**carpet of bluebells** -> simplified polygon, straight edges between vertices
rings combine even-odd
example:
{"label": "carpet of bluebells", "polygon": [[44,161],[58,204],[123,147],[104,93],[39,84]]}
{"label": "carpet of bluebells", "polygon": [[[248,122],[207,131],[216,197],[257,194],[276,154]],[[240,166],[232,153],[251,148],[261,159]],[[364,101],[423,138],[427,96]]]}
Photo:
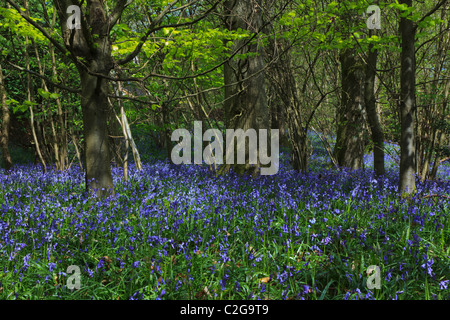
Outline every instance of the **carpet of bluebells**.
{"label": "carpet of bluebells", "polygon": [[[388,155],[387,175],[377,179],[370,167],[371,156],[367,156],[366,169],[353,172],[330,169],[325,165],[327,155],[320,149],[312,156],[309,173],[303,174],[291,170],[288,155],[283,155],[278,175],[253,178],[232,174],[221,176],[202,166],[176,166],[165,160],[149,159],[140,172],[131,164],[129,180],[124,182],[122,168],[113,168],[116,195],[104,200],[97,200],[84,194],[84,173],[76,166],[63,173],[51,170],[44,175],[38,166],[28,165],[18,166],[8,175],[0,169],[0,299],[301,299],[449,299],[450,263],[449,201],[445,196],[449,194],[448,168],[443,166],[439,172],[440,180],[418,183],[417,195],[405,200],[398,198],[398,168]],[[380,266],[380,288],[369,289],[367,269],[372,265]],[[68,282],[73,281],[68,266],[78,266],[80,270],[80,288],[68,289]]]}

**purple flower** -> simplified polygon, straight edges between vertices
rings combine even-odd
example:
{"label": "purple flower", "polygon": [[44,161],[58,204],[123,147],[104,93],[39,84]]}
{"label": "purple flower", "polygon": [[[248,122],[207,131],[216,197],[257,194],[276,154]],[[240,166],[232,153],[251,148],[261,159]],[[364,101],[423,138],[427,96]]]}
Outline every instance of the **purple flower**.
{"label": "purple flower", "polygon": [[426,262],[427,263],[422,264],[421,267],[423,269],[427,269],[427,273],[432,277],[433,276],[432,271],[431,265],[433,265],[434,261],[432,257],[430,260],[428,260],[426,255],[423,255],[423,257]]}
{"label": "purple flower", "polygon": [[105,259],[103,258],[102,257],[99,261],[98,266],[97,264],[97,269],[101,269],[104,268],[105,263]]}
{"label": "purple flower", "polygon": [[29,267],[28,261],[30,260],[30,254],[27,254],[23,259],[24,267]]}
{"label": "purple flower", "polygon": [[439,286],[440,284],[440,289],[442,290],[447,289],[449,281],[450,280],[442,280],[444,281],[440,281]]}
{"label": "purple flower", "polygon": [[51,272],[55,269],[56,265],[56,263],[49,263],[48,268],[49,266],[49,271]]}
{"label": "purple flower", "polygon": [[228,281],[229,275],[227,274],[226,273],[221,281],[220,279],[220,283],[222,287],[222,290],[225,290],[226,284],[227,279]]}
{"label": "purple flower", "polygon": [[262,293],[266,292],[266,287],[264,283],[261,285],[261,288],[260,293]]}
{"label": "purple flower", "polygon": [[162,289],[161,293],[159,295],[156,299],[157,300],[161,300],[161,298],[164,294],[165,296],[165,292],[166,293],[164,289]]}
{"label": "purple flower", "polygon": [[303,285],[303,294],[307,294],[309,291],[310,287],[307,285]]}
{"label": "purple flower", "polygon": [[242,289],[238,281],[235,281],[235,285],[234,287],[235,291],[240,292]]}

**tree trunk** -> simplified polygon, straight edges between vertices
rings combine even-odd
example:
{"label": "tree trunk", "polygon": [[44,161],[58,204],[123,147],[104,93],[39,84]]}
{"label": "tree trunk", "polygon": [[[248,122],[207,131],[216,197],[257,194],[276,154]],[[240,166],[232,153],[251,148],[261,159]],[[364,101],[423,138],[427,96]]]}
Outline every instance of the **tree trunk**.
{"label": "tree trunk", "polygon": [[[68,150],[67,133],[65,119],[64,114],[62,110],[61,101],[59,97],[56,99],[57,111],[57,122],[59,126],[57,142],[59,151],[58,158],[60,159],[59,164],[59,168],[57,167],[58,170],[63,171],[67,168],[68,164]],[[52,60],[52,73],[55,78],[58,74],[56,66],[56,60],[54,46],[51,44],[49,44],[51,58]],[[54,9],[52,19],[52,30],[56,24],[56,11]],[[58,89],[56,89],[54,93],[58,93]]]}
{"label": "tree trunk", "polygon": [[0,143],[1,145],[2,155],[6,172],[10,171],[13,166],[11,157],[9,151],[9,144],[10,122],[10,116],[9,107],[6,102],[6,86],[5,84],[1,64],[0,66],[0,100],[2,111],[2,126]]}
{"label": "tree trunk", "polygon": [[341,53],[340,58],[342,73],[342,91],[341,104],[337,111],[337,133],[336,142],[334,150],[334,156],[337,160],[339,166],[346,167],[355,170],[362,168],[364,152],[364,138],[363,140],[364,124],[363,106],[364,100],[363,94],[364,72],[362,63],[356,58],[356,54],[353,49],[346,49]]}
{"label": "tree trunk", "polygon": [[[372,141],[374,145],[373,156],[374,154],[374,171],[377,176],[384,175],[385,173],[385,166],[384,159],[385,155],[384,150],[384,134],[379,115],[377,111],[376,103],[375,90],[376,68],[377,64],[378,52],[373,48],[373,44],[370,44],[367,60],[364,93],[365,108],[366,108],[368,120],[372,135]],[[373,36],[374,30],[369,30],[369,36]]]}
{"label": "tree trunk", "polygon": [[109,24],[103,0],[92,0],[87,2],[85,11],[88,13],[82,21],[80,29],[69,29],[67,25],[68,17],[67,8],[72,4],[70,0],[54,0],[54,4],[57,9],[65,45],[72,55],[78,57],[76,65],[81,81],[81,105],[83,117],[83,128],[85,144],[84,150],[85,154],[86,186],[88,192],[95,192],[96,197],[103,197],[114,193],[114,189],[111,169],[107,122],[109,109],[108,100],[108,81],[105,79],[113,68],[112,47],[109,31]]}
{"label": "tree trunk", "polygon": [[[402,39],[401,66],[401,99],[400,103],[401,125],[401,139],[400,144],[401,152],[400,163],[399,192],[402,194],[411,194],[416,191],[415,176],[416,171],[415,156],[415,116],[416,108],[415,85],[415,72],[416,67],[415,54],[415,27],[413,21],[403,16],[400,20],[399,30]],[[412,7],[412,0],[403,0],[399,3]]]}
{"label": "tree trunk", "polygon": [[93,76],[85,72],[80,70],[82,93],[81,103],[83,118],[83,130],[85,142],[86,176],[86,186],[89,191],[95,191],[96,195],[102,197],[114,192],[110,163],[110,157],[107,124],[108,109],[107,96],[107,81],[101,77]]}
{"label": "tree trunk", "polygon": [[[238,54],[257,53],[257,55],[239,59],[235,58],[225,64],[224,68],[225,92],[225,101],[224,105],[225,113],[225,123],[227,128],[236,130],[241,128],[244,132],[249,129],[253,129],[257,132],[261,129],[268,129],[269,125],[269,116],[265,86],[265,76],[263,71],[265,66],[263,52],[261,45],[257,43],[253,42],[242,47]],[[228,0],[224,5],[229,17],[226,23],[229,30],[245,29],[255,33],[261,32],[262,20],[260,1],[254,0]],[[232,166],[234,171],[239,173],[250,172],[255,175],[259,173],[259,156],[257,165],[252,168],[248,162],[250,150],[247,144],[245,150],[246,160],[246,164],[237,164],[236,160],[237,156],[236,151],[234,164],[227,163],[222,167],[221,172],[225,174]],[[242,46],[244,40],[234,42],[231,50],[233,51]]]}

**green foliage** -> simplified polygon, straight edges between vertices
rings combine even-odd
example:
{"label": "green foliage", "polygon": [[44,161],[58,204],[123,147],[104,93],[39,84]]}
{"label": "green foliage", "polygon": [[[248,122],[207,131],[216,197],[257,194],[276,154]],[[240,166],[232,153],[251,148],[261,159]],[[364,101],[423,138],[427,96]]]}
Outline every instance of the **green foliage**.
{"label": "green foliage", "polygon": [[[40,31],[31,25],[23,18],[20,15],[15,9],[0,8],[0,14],[3,18],[2,22],[0,22],[0,27],[6,28],[10,30],[19,36],[25,37],[26,36],[33,39],[37,42],[42,43],[46,43],[48,40],[44,37]],[[34,21],[41,21],[41,19],[34,17],[29,17]]]}

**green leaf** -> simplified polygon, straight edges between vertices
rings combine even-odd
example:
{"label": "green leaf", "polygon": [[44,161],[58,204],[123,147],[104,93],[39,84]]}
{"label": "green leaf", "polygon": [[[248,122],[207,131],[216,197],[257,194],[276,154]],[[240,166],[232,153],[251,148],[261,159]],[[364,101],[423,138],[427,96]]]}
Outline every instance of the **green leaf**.
{"label": "green leaf", "polygon": [[57,99],[61,96],[59,94],[55,93],[51,93],[50,96],[51,99]]}
{"label": "green leaf", "polygon": [[37,103],[27,100],[25,100],[24,103],[24,105],[28,106],[32,106],[37,105]]}
{"label": "green leaf", "polygon": [[46,91],[41,88],[38,88],[38,94],[41,96],[45,99],[49,99],[50,95],[50,92]]}
{"label": "green leaf", "polygon": [[13,104],[18,104],[19,102],[17,100],[13,99],[9,99],[7,100],[6,101],[7,106],[8,105]]}

